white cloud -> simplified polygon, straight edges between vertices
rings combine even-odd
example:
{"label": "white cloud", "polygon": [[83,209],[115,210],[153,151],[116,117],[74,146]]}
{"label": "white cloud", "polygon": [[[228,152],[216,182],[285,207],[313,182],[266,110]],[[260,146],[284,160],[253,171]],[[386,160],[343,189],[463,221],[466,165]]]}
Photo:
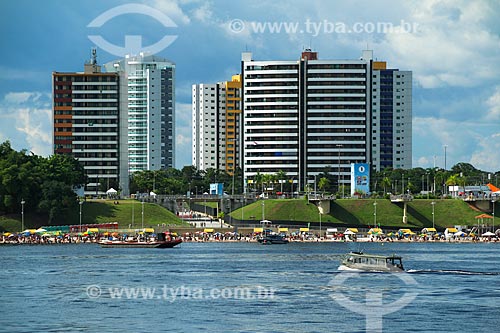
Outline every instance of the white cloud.
{"label": "white cloud", "polygon": [[489,108],[486,118],[490,120],[500,120],[500,86],[496,86],[495,92],[489,98],[486,102],[486,104]]}
{"label": "white cloud", "polygon": [[473,152],[470,162],[473,165],[477,168],[482,170],[494,172],[500,171],[500,132],[485,137],[479,138],[478,139],[477,149]]}
{"label": "white cloud", "polygon": [[213,13],[211,7],[211,3],[209,2],[205,2],[199,7],[195,8],[192,12],[192,16],[199,21],[206,23],[211,22],[213,19]]}
{"label": "white cloud", "polygon": [[188,24],[192,21],[190,19],[184,12],[177,1],[171,0],[153,0],[152,5],[155,8],[161,11],[170,18],[177,24]]}
{"label": "white cloud", "polygon": [[176,163],[175,167],[178,169],[182,169],[186,165],[191,165],[192,163],[191,157],[192,159],[191,139],[192,135],[191,130],[191,103],[176,103],[176,119],[175,123],[176,129],[176,148],[175,155]]}
{"label": "white cloud", "polygon": [[9,139],[15,149],[26,149],[31,151],[38,155],[47,156],[52,153],[51,122],[50,94],[38,92],[8,92],[4,97],[0,104],[2,110],[0,126],[0,138],[4,141]]}
{"label": "white cloud", "polygon": [[52,139],[50,135],[51,131],[47,129],[46,123],[50,124],[51,110],[49,109],[40,109],[36,108],[20,108],[16,110],[17,116],[16,126],[15,129],[20,132],[21,135],[24,134],[25,139],[29,145],[31,151],[38,155],[46,156],[50,154],[52,150],[51,147]]}
{"label": "white cloud", "polygon": [[[470,163],[477,168],[486,171],[496,171],[500,170],[500,146],[499,133],[495,133],[495,129],[498,132],[498,125],[494,123],[484,123],[480,121],[472,122],[461,122],[449,119],[429,117],[418,117],[413,119],[413,156],[414,166],[433,167],[435,159],[437,167],[444,168],[444,145],[447,146],[446,153],[447,169],[460,162]],[[487,133],[492,133],[496,134],[484,134]]]}
{"label": "white cloud", "polygon": [[25,103],[29,101],[36,102],[42,97],[42,93],[36,92],[8,92],[4,97],[4,102],[8,104],[21,104]]}
{"label": "white cloud", "polygon": [[497,52],[500,47],[500,38],[494,30],[490,31],[486,24],[495,13],[492,2],[484,1],[449,1],[423,0],[414,8],[409,19],[419,24],[417,33],[401,34],[387,34],[386,39],[377,47],[386,48],[386,55],[392,62],[414,71],[416,80],[425,88],[430,88],[442,86],[473,86],[482,84],[484,80],[496,80],[500,73],[500,59]]}

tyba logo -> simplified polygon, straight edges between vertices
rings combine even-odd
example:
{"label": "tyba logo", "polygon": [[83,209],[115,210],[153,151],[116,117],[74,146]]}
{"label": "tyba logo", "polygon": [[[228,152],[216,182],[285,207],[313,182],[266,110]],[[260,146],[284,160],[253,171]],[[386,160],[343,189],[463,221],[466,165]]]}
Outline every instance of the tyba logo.
{"label": "tyba logo", "polygon": [[[113,44],[109,42],[99,35],[89,35],[88,38],[99,47],[107,52],[117,56],[122,57],[128,54],[138,54],[141,52],[145,52],[155,54],[168,47],[178,37],[175,35],[165,35],[160,41],[148,46],[142,46],[142,36],[138,35],[126,35],[124,47]],[[152,17],[166,27],[169,28],[178,26],[170,18],[161,12],[151,7],[140,4],[127,4],[112,8],[103,13],[89,23],[87,27],[94,28],[98,28],[110,20],[116,17],[127,14],[140,14]]]}

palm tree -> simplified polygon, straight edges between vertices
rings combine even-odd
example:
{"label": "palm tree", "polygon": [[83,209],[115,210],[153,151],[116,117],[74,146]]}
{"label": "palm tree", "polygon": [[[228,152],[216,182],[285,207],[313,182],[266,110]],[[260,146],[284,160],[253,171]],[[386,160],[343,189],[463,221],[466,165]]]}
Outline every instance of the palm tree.
{"label": "palm tree", "polygon": [[323,177],[319,179],[318,185],[319,189],[323,191],[323,196],[325,191],[325,188],[329,186],[329,182],[328,178],[324,177]]}
{"label": "palm tree", "polygon": [[263,175],[258,171],[254,178],[255,188],[256,192],[259,187],[259,184],[263,182]]}
{"label": "palm tree", "polygon": [[273,177],[271,174],[264,174],[262,177],[262,183],[267,185],[263,192],[267,192],[267,187],[269,187],[269,184],[272,183]]}
{"label": "palm tree", "polygon": [[283,192],[283,182],[286,178],[286,172],[282,171],[284,170],[279,170],[276,175],[277,179],[280,183],[281,187],[280,188],[280,192]]}
{"label": "palm tree", "polygon": [[384,190],[384,197],[387,194],[387,190],[386,189],[391,186],[391,179],[390,181],[389,177],[384,177],[382,180],[381,185],[383,186]]}
{"label": "palm tree", "polygon": [[455,175],[451,175],[446,181],[446,185],[450,186],[454,186],[459,184],[460,180],[460,178],[458,174],[453,174]]}
{"label": "palm tree", "polygon": [[445,184],[448,186],[455,186],[461,184],[461,180],[459,175],[457,174],[453,174],[455,175],[451,175],[446,181]]}

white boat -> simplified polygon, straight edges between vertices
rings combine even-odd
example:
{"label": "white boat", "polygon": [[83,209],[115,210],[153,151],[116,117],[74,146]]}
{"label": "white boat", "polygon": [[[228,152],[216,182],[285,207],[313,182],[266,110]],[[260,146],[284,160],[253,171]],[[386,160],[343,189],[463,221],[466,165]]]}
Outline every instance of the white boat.
{"label": "white boat", "polygon": [[401,257],[395,255],[387,256],[366,254],[361,252],[350,252],[342,257],[341,264],[338,269],[341,270],[364,271],[377,272],[403,272],[404,270]]}

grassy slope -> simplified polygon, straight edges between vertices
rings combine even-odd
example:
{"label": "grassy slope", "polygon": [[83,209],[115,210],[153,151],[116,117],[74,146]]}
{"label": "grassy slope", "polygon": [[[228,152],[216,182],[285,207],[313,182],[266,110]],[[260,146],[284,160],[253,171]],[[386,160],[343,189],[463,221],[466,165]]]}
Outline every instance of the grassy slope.
{"label": "grassy slope", "polygon": [[[387,200],[378,199],[377,204],[377,222],[383,226],[396,227],[413,227],[418,228],[432,226],[432,200],[414,200],[408,204],[408,224],[402,224],[403,204],[395,204]],[[328,222],[339,223],[347,225],[374,225],[374,200],[369,199],[365,200],[345,199],[332,202],[330,214],[322,215],[322,222]],[[319,212],[314,204],[309,204],[304,200],[265,200],[265,218],[269,220],[314,221],[319,221]],[[473,225],[477,222],[474,218],[478,213],[469,208],[467,204],[459,200],[435,200],[435,225],[442,228],[455,225]],[[262,201],[258,201],[243,208],[244,220],[262,220]],[[241,219],[241,208],[230,214],[236,219]]]}
{"label": "grassy slope", "polygon": [[[131,200],[121,200],[119,205],[115,205],[112,201],[99,200],[85,202],[82,208],[82,224],[109,222],[119,222],[122,227],[127,227],[131,223],[132,207],[134,204],[134,226],[141,226],[141,203]],[[377,204],[377,223],[387,227],[409,227],[420,228],[426,226],[432,226],[432,211],[431,200],[415,200],[408,205],[408,225],[403,225],[402,220],[402,205],[392,203],[388,200],[378,199]],[[330,214],[322,215],[322,221],[326,223],[330,222],[343,224],[347,226],[364,225],[373,225],[374,219],[373,200],[340,199],[332,202]],[[315,205],[303,199],[293,200],[288,199],[284,200],[264,200],[265,218],[272,221],[319,221],[319,214]],[[459,200],[435,200],[435,225],[442,228],[454,225],[474,225],[478,222],[473,218],[480,213],[469,208],[467,204]],[[157,205],[145,203],[144,210],[144,226],[154,226],[164,223],[168,225],[184,223],[175,214]],[[8,216],[0,216],[0,231],[20,231],[21,221],[20,215],[12,215]],[[262,200],[243,207],[243,219],[248,220],[258,221],[262,219]],[[26,211],[25,222],[25,228],[34,228],[47,224],[45,220]],[[69,213],[66,219],[56,224],[79,224],[79,212],[77,207],[76,210]],[[240,219],[242,210],[238,209],[231,214],[235,219]]]}
{"label": "grassy slope", "polygon": [[[95,201],[88,201],[83,204],[82,209],[82,224],[86,224],[110,222],[119,222],[120,227],[128,228],[132,221],[132,206],[134,206],[134,226],[140,226],[142,223],[142,208],[140,202],[132,200],[119,200],[120,204],[116,205],[113,200],[97,200]],[[187,225],[173,213],[158,205],[154,204],[144,203],[144,226],[156,226],[159,224],[174,225]],[[5,231],[16,231],[20,230],[20,216],[13,216],[11,217],[0,217],[0,232]],[[57,225],[66,225],[79,224],[79,207],[73,211],[69,212],[67,217],[62,221],[58,221]],[[37,220],[28,214],[25,217],[25,228],[38,227],[42,225],[47,225],[46,220]]]}

